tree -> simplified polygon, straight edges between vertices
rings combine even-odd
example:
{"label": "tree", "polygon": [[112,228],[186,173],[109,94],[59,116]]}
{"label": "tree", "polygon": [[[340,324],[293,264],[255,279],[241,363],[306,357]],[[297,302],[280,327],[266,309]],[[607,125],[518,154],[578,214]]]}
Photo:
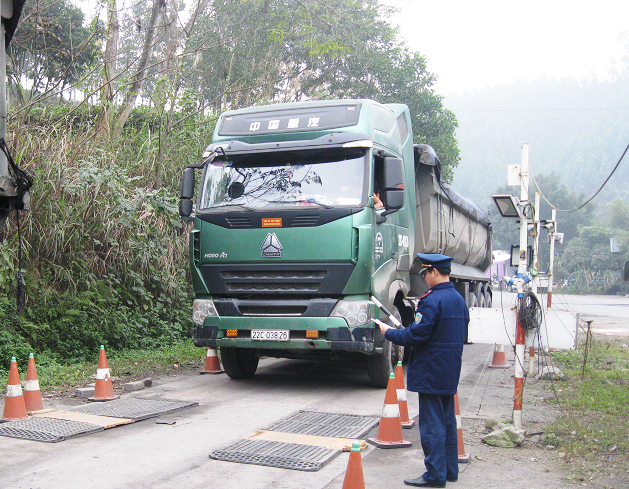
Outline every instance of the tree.
{"label": "tree", "polygon": [[[61,95],[65,86],[76,83],[87,69],[95,63],[98,57],[97,38],[99,26],[97,21],[90,26],[84,26],[84,12],[66,0],[35,0],[25,4],[21,21],[11,44],[11,54],[12,82],[15,89],[19,85],[19,79],[23,76],[33,81],[30,96],[58,90]],[[22,92],[16,89],[16,94]]]}
{"label": "tree", "polygon": [[114,134],[118,135],[121,131],[135,105],[145,80],[148,75],[149,69],[149,63],[157,37],[158,21],[164,10],[166,5],[164,0],[153,0],[153,2],[148,23],[143,29],[144,33],[144,39],[135,69],[127,88],[122,105],[119,109],[118,118],[114,128]]}
{"label": "tree", "polygon": [[[434,92],[435,75],[427,71],[426,59],[418,53],[410,51],[398,38],[398,32],[386,20],[391,11],[375,0],[349,0],[330,7],[326,1],[309,2],[301,13],[303,17],[302,28],[298,29],[293,43],[297,52],[299,48],[308,48],[307,56],[302,56],[302,68],[297,77],[298,95],[341,98],[370,98],[383,103],[403,103],[409,106],[411,112],[415,142],[432,144],[443,162],[443,174],[447,181],[451,181],[453,168],[457,166],[459,157],[455,135],[457,124],[454,114],[443,107],[442,98]],[[282,41],[291,46],[286,36]]]}
{"label": "tree", "polygon": [[117,74],[116,66],[117,66],[119,31],[118,12],[116,0],[107,0],[106,4],[107,8],[107,22],[105,48],[102,58],[102,85],[100,90],[101,108],[97,125],[97,133],[101,136],[105,135],[109,128],[109,123],[111,107],[115,94],[115,90],[113,81]]}
{"label": "tree", "polygon": [[117,64],[130,68],[116,78],[127,82],[117,85],[125,100],[118,108],[115,134],[122,130],[138,97],[149,100],[166,123],[165,134],[169,133],[178,123],[174,116],[176,109],[187,108],[179,123],[190,119],[194,112],[189,110],[195,104],[197,113],[216,116],[224,110],[265,103],[320,98],[371,98],[384,103],[406,103],[412,112],[415,141],[433,145],[442,159],[445,178],[449,181],[459,158],[454,132],[457,125],[454,115],[443,108],[442,98],[435,94],[432,87],[436,77],[427,71],[425,58],[407,48],[397,38],[397,31],[385,20],[390,11],[374,0],[341,0],[332,4],[326,1],[272,0],[261,1],[197,0],[193,5],[191,19],[184,24],[178,16],[179,3],[175,1],[163,5],[160,0],[154,0],[151,9],[139,10],[143,4],[137,3],[131,13],[124,15],[120,30],[122,39]]}

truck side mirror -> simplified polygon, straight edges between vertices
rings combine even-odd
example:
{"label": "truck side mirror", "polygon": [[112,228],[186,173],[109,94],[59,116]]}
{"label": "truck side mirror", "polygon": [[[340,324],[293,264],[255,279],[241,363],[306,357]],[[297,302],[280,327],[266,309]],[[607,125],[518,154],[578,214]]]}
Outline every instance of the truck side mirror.
{"label": "truck side mirror", "polygon": [[179,213],[181,218],[185,220],[191,220],[190,217],[192,213],[193,208],[193,204],[191,199],[180,199],[179,206]]}
{"label": "truck side mirror", "polygon": [[404,206],[404,169],[403,162],[400,158],[390,157],[384,158],[383,173],[383,186],[382,199],[386,210],[382,215],[389,214],[398,210]]}
{"label": "truck side mirror", "polygon": [[189,219],[192,213],[193,206],[192,199],[194,195],[195,177],[195,170],[192,168],[185,168],[183,171],[180,196],[179,211],[180,216],[184,219]]}
{"label": "truck side mirror", "polygon": [[629,281],[629,261],[626,261],[624,265],[624,271],[623,276],[625,281]]}
{"label": "truck side mirror", "polygon": [[195,169],[187,167],[183,170],[181,191],[180,196],[181,199],[192,199],[194,195],[195,179]]}

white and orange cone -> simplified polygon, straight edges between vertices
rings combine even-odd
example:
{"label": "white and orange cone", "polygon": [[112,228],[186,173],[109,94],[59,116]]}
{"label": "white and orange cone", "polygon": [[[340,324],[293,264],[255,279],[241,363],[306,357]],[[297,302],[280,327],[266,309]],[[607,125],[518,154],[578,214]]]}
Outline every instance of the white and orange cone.
{"label": "white and orange cone", "polygon": [[43,402],[39,384],[35,362],[33,353],[30,353],[26,377],[26,381],[24,385],[24,398],[27,411],[30,412],[38,411],[43,409]]}
{"label": "white and orange cone", "polygon": [[352,445],[343,484],[342,489],[365,489],[364,477],[362,464],[360,444],[357,440]]}
{"label": "white and orange cone", "polygon": [[87,399],[90,401],[106,401],[116,399],[120,397],[114,394],[112,382],[104,347],[101,344],[95,386],[95,391],[94,396]]}
{"label": "white and orange cone", "polygon": [[456,421],[457,431],[458,463],[469,463],[471,459],[470,454],[466,453],[464,445],[462,429],[462,421],[460,413],[459,401],[457,392],[454,396],[454,404]]}
{"label": "white and orange cone", "polygon": [[506,360],[506,357],[503,345],[494,345],[494,351],[492,361],[491,368],[508,368],[508,364]]}
{"label": "white and orange cone", "polygon": [[24,419],[28,417],[25,403],[20,382],[19,373],[15,357],[12,357],[5,401],[3,415],[2,419],[8,421]]}
{"label": "white and orange cone", "polygon": [[400,411],[400,417],[402,428],[409,429],[415,425],[415,420],[409,418],[407,398],[407,393],[405,385],[403,368],[401,360],[397,364],[395,375],[397,398]]}
{"label": "white and orange cone", "polygon": [[224,373],[224,371],[221,367],[219,359],[217,355],[216,349],[208,347],[206,357],[205,365],[203,370],[199,371],[200,374],[217,374]]}
{"label": "white and orange cone", "polygon": [[395,374],[391,373],[389,379],[384,402],[383,410],[377,434],[375,438],[368,438],[368,442],[380,448],[398,448],[411,446],[412,442],[403,439],[402,428],[400,417],[400,411],[398,402],[396,389]]}

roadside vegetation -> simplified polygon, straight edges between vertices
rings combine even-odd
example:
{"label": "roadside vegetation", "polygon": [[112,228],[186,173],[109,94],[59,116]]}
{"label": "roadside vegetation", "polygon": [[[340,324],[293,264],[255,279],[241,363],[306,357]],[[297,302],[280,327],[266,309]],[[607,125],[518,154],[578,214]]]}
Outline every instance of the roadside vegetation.
{"label": "roadside vegetation", "polygon": [[[432,144],[440,155],[445,179],[450,180],[459,159],[455,135],[456,117],[442,106],[442,98],[434,92],[435,75],[427,71],[425,58],[408,48],[388,20],[391,10],[376,0],[310,1],[246,1],[195,0],[187,4],[157,0],[124,5],[118,0],[101,1],[92,20],[68,0],[44,0],[25,4],[20,23],[11,42],[7,68],[9,113],[6,138],[16,163],[34,176],[29,212],[12,215],[0,231],[0,373],[6,373],[13,355],[24,373],[30,351],[35,354],[43,386],[58,383],[79,384],[85,366],[89,377],[101,343],[114,363],[125,352],[156,358],[190,341],[192,296],[188,260],[188,225],[178,218],[178,202],[181,171],[188,163],[198,163],[219,115],[226,110],[261,104],[319,98],[372,98],[381,102],[404,102],[412,109],[415,142]],[[192,350],[202,358],[202,349]]]}
{"label": "roadside vegetation", "polygon": [[627,487],[619,481],[629,481],[629,388],[629,353],[627,337],[617,342],[590,339],[582,343],[578,350],[553,353],[553,362],[561,368],[567,379],[554,384],[562,415],[553,423],[546,427],[546,443],[555,445],[558,450],[565,453],[565,458],[576,478],[582,481],[593,480],[605,487]]}
{"label": "roadside vegetation", "polygon": [[[197,370],[203,367],[205,360],[205,350],[193,346],[190,340],[173,342],[159,348],[139,350],[130,349],[126,350],[112,350],[107,352],[107,359],[113,381],[114,390],[121,393],[124,383],[147,378],[175,375],[192,370]],[[74,361],[61,362],[48,352],[36,355],[37,372],[41,390],[44,396],[68,398],[74,396],[76,388],[85,386],[94,382],[97,368],[99,352],[97,349],[90,359],[78,362]],[[0,374],[4,378],[8,377],[8,369],[2,368]],[[20,368],[20,376],[24,377],[26,370],[25,366]]]}
{"label": "roadside vegetation", "polygon": [[[12,215],[0,231],[0,374],[5,374],[14,355],[24,373],[30,351],[36,354],[43,385],[62,382],[46,375],[46,368],[91,369],[101,343],[113,361],[124,351],[155,356],[190,342],[192,294],[188,269],[188,225],[180,220],[177,211],[180,174],[185,165],[199,160],[220,114],[225,110],[261,104],[323,98],[370,98],[385,103],[406,103],[413,117],[414,142],[431,144],[440,156],[444,178],[450,182],[460,159],[456,135],[457,119],[433,88],[438,75],[428,72],[426,57],[409,49],[389,21],[391,9],[378,0],[259,1],[194,0],[188,3],[153,0],[126,6],[118,0],[99,1],[97,15],[91,19],[68,0],[44,0],[25,4],[20,23],[11,42],[7,68],[9,109],[6,139],[16,162],[34,176],[29,212]],[[560,225],[566,233],[566,250],[558,263],[564,274],[595,270],[582,279],[598,285],[602,271],[616,269],[621,256],[608,257],[610,229],[623,250],[629,249],[629,208],[621,198],[610,205],[609,221],[595,222],[593,208]],[[548,196],[568,208],[581,202],[582,195],[567,188],[554,173],[543,178]],[[506,222],[494,225],[495,249],[508,246],[517,234]],[[482,140],[494,133],[479,123]],[[478,151],[484,161],[503,161]],[[605,275],[606,285],[615,283],[614,274]],[[578,227],[578,221],[596,224]],[[475,171],[483,179],[487,171]]]}
{"label": "roadside vegetation", "polygon": [[[23,369],[31,351],[62,364],[89,360],[103,344],[109,352],[128,349],[156,349],[190,337],[190,291],[187,255],[187,228],[178,218],[176,187],[184,158],[173,154],[160,163],[156,157],[158,138],[146,128],[149,116],[135,114],[140,128],[128,127],[118,141],[94,138],[88,129],[93,121],[90,109],[73,113],[71,122],[67,117],[68,107],[50,107],[31,114],[29,123],[12,125],[19,162],[33,174],[36,184],[32,190],[31,211],[21,214],[22,262],[20,268],[17,223],[13,215],[1,232],[0,253],[0,339],[1,368],[8,368],[8,361],[14,355]],[[201,153],[200,141],[185,141],[190,136],[172,132],[169,142],[195,156]],[[18,308],[16,301],[16,274],[21,267],[24,280],[24,308]],[[209,126],[200,124],[196,128],[205,135]]]}

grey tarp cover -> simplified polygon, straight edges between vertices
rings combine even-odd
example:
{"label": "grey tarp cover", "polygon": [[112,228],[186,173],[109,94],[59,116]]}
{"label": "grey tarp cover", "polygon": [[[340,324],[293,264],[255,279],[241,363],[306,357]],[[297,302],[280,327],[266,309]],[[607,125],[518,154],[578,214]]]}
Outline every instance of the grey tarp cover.
{"label": "grey tarp cover", "polygon": [[440,188],[443,194],[456,206],[463,209],[478,220],[490,224],[490,217],[488,212],[484,211],[475,203],[459,194],[448,184],[441,181],[441,163],[434,149],[430,146],[426,144],[416,144],[414,147],[414,153],[415,163],[435,167],[436,173]]}

